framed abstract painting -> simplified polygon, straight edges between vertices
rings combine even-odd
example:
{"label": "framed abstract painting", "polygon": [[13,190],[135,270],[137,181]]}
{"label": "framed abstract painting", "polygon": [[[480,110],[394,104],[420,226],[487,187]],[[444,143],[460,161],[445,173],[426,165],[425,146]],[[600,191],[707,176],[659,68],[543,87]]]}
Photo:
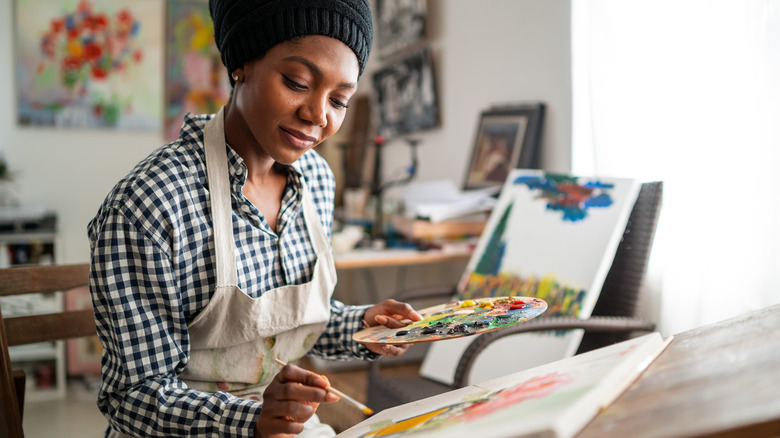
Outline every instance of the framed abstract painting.
{"label": "framed abstract painting", "polygon": [[164,134],[167,142],[177,138],[184,114],[189,112],[195,114],[214,114],[227,102],[231,89],[227,73],[213,39],[213,25],[209,12],[207,0],[167,0],[166,6],[165,103],[165,123]]}
{"label": "framed abstract painting", "polygon": [[15,33],[18,124],[25,125],[78,128],[160,130],[162,111],[161,97],[162,85],[162,2],[154,0],[15,0]]}

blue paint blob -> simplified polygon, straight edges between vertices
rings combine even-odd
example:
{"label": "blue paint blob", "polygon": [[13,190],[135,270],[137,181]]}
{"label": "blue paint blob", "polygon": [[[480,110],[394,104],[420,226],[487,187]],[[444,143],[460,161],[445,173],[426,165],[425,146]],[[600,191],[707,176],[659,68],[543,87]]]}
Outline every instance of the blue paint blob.
{"label": "blue paint blob", "polygon": [[614,188],[614,184],[610,183],[605,183],[601,181],[597,180],[595,181],[589,181],[584,184],[583,187],[592,188],[606,189],[610,189]]}
{"label": "blue paint blob", "polygon": [[589,198],[584,201],[584,205],[586,208],[591,207],[606,207],[611,206],[613,202],[610,196],[603,193]]}
{"label": "blue paint blob", "polygon": [[[517,185],[524,184],[531,190],[541,192],[537,197],[547,201],[547,209],[552,211],[561,212],[563,221],[576,222],[585,219],[589,208],[604,208],[612,205],[613,201],[610,195],[604,191],[614,188],[614,184],[606,183],[596,180],[578,184],[576,178],[568,176],[551,174],[545,174],[545,177],[533,176],[520,176],[514,179],[513,184]],[[583,200],[570,197],[569,193],[561,191],[558,187],[559,184],[576,185],[595,193],[591,196]]]}

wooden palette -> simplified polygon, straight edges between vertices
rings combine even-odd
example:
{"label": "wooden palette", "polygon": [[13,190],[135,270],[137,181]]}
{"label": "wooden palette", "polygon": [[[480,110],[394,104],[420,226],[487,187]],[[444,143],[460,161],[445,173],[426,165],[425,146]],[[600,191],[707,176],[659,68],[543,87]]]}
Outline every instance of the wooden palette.
{"label": "wooden palette", "polygon": [[364,329],[352,335],[354,341],[366,344],[403,344],[427,342],[463,337],[487,332],[515,325],[531,319],[543,313],[547,308],[547,303],[543,300],[530,297],[491,297],[446,303],[418,311],[424,318],[401,328],[389,328],[380,325]]}

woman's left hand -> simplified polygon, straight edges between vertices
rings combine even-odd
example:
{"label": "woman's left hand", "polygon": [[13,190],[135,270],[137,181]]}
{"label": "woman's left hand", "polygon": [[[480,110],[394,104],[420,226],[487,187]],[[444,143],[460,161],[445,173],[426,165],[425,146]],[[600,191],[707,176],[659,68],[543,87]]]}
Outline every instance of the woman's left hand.
{"label": "woman's left hand", "polygon": [[[365,326],[369,326],[383,325],[389,328],[399,328],[408,325],[409,321],[418,321],[422,319],[421,315],[413,309],[411,305],[391,299],[388,299],[369,308],[366,312],[363,319]],[[401,355],[408,349],[411,344],[390,345],[388,344],[366,344],[366,347],[372,352],[390,357],[396,357]]]}

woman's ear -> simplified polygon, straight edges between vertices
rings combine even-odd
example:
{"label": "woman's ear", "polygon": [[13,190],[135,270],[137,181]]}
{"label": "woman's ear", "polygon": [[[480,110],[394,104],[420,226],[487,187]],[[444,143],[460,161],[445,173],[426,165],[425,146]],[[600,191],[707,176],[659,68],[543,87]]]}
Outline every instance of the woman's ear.
{"label": "woman's ear", "polygon": [[244,71],[242,67],[238,68],[231,73],[231,75],[233,79],[236,83],[239,83],[243,81],[244,77]]}

